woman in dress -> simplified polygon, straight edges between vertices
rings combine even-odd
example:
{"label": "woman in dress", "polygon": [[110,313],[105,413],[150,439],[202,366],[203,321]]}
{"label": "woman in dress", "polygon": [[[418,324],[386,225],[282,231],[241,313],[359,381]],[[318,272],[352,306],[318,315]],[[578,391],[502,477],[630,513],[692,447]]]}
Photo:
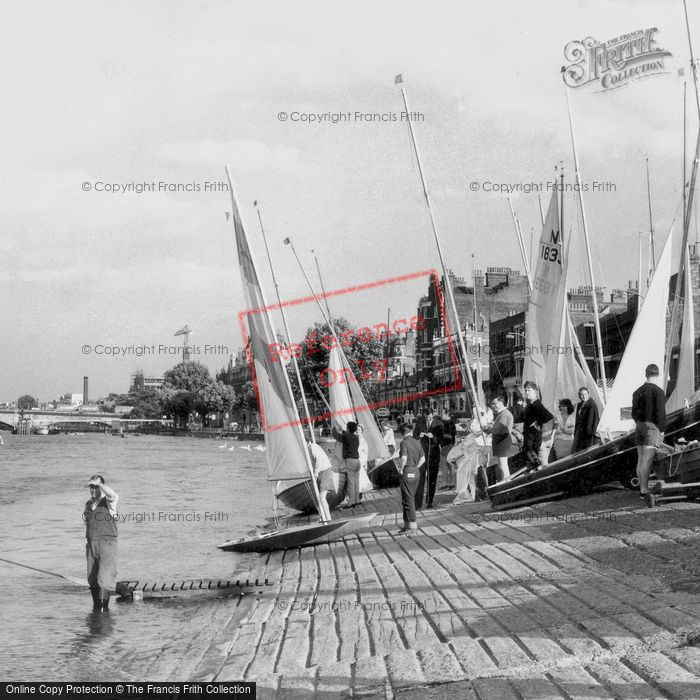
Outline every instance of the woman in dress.
{"label": "woman in dress", "polygon": [[560,400],[558,405],[559,411],[559,416],[554,434],[554,440],[550,460],[551,461],[557,460],[570,455],[572,453],[575,427],[575,412],[572,402],[567,398]]}

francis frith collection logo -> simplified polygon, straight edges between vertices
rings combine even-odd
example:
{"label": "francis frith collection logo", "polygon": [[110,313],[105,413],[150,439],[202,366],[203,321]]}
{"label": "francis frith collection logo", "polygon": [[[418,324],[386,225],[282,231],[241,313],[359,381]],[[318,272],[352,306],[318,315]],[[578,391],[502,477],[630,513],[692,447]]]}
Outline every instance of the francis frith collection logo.
{"label": "francis frith collection logo", "polygon": [[598,85],[603,90],[612,90],[626,85],[635,80],[668,72],[666,65],[666,59],[671,57],[671,52],[657,46],[655,37],[658,28],[650,28],[626,34],[604,42],[600,42],[591,37],[570,42],[564,47],[564,57],[569,64],[562,68],[564,82],[570,87],[579,87],[593,83]]}

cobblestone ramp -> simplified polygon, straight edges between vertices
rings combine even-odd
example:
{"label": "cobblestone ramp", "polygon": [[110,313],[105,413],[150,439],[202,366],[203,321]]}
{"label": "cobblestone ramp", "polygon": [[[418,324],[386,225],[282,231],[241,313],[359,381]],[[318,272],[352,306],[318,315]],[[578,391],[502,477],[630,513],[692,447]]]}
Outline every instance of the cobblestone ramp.
{"label": "cobblestone ramp", "polygon": [[258,573],[278,583],[265,595],[201,605],[204,618],[185,653],[160,655],[143,665],[145,677],[200,680],[249,680],[258,682],[258,698],[388,697],[407,698],[700,698],[700,505],[679,502],[655,509],[639,508],[635,494],[613,490],[584,497],[499,514],[483,513],[483,506],[444,508],[419,514],[419,534],[412,538],[397,535],[396,514],[400,507],[394,491],[377,492],[362,508],[380,512],[371,531],[325,546],[270,554]]}

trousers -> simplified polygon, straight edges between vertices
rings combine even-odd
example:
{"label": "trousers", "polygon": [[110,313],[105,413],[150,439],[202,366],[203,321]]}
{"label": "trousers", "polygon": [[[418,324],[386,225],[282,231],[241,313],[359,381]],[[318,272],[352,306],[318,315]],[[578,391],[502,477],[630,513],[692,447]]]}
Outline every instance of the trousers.
{"label": "trousers", "polygon": [[109,592],[115,589],[117,574],[118,542],[116,537],[94,540],[87,540],[86,545],[87,571],[87,577],[90,588],[99,588]]}
{"label": "trousers", "polygon": [[347,473],[346,493],[348,502],[348,505],[357,505],[360,501],[360,487],[359,483],[360,461],[359,459],[347,458],[344,461]]}
{"label": "trousers", "polygon": [[408,527],[408,523],[416,523],[416,511],[415,494],[419,479],[419,475],[420,469],[413,467],[405,467],[403,471],[400,488],[402,501],[402,507],[404,526]]}

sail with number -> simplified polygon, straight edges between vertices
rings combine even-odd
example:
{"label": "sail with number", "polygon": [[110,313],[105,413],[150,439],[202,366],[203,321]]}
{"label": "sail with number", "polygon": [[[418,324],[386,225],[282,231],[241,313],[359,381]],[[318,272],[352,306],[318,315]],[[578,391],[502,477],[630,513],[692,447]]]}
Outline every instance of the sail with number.
{"label": "sail with number", "polygon": [[268,467],[268,479],[272,481],[308,478],[309,472],[306,445],[297,409],[283,362],[269,350],[278,341],[248,243],[231,184],[229,179],[236,242],[245,298],[250,312],[246,314],[248,338],[246,354],[260,404]]}
{"label": "sail with number", "polygon": [[[671,254],[673,235],[673,228],[665,244],[650,286],[628,341],[610,393],[599,422],[598,433],[604,440],[614,432],[634,430],[634,422],[631,418],[631,402],[633,392],[643,383],[645,367],[650,364],[656,364],[660,368],[664,368],[666,318],[671,268]],[[662,388],[665,388],[666,377],[662,377]]]}
{"label": "sail with number", "polygon": [[601,402],[589,372],[577,361],[576,344],[572,336],[569,319],[567,292],[567,263],[561,230],[558,197],[554,189],[547,213],[538,249],[538,256],[532,292],[528,301],[526,338],[528,351],[523,365],[523,379],[535,381],[539,387],[542,403],[551,410],[564,398],[575,399],[581,386],[587,386],[594,401]]}

